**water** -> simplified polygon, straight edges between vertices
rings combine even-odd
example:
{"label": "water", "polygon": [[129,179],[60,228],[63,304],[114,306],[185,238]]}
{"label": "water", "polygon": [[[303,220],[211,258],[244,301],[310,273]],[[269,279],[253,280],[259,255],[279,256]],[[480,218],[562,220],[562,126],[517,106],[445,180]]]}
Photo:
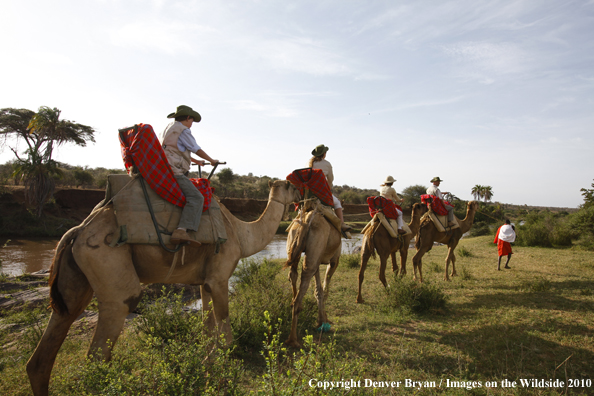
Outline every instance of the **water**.
{"label": "water", "polygon": [[[21,239],[15,238],[8,241],[0,239],[0,257],[1,267],[0,271],[11,276],[16,276],[26,273],[30,273],[42,270],[49,269],[54,255],[54,250],[59,240],[58,239],[38,238]],[[278,259],[286,258],[286,234],[277,234],[265,249],[250,257],[253,258],[274,258]],[[355,248],[361,245],[362,234],[354,234],[353,239],[349,240],[343,239],[342,253],[352,253]]]}

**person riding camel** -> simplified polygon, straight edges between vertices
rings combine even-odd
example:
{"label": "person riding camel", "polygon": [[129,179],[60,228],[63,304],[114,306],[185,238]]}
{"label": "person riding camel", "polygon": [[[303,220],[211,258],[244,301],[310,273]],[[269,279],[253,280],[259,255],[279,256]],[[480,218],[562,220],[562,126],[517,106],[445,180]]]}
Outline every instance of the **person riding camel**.
{"label": "person riding camel", "polygon": [[[320,169],[324,174],[331,190],[332,189],[334,177],[332,167],[329,161],[326,160],[326,154],[329,149],[326,145],[320,144],[312,151],[312,157],[309,161],[308,167],[315,169]],[[337,216],[341,222],[341,230],[345,232],[351,231],[352,227],[345,224],[343,217],[343,210],[340,201],[336,196],[332,195],[334,209]]]}
{"label": "person riding camel", "polygon": [[[384,183],[379,186],[383,187],[380,190],[380,196],[389,199],[393,202],[398,205],[404,201],[401,197],[399,197],[392,185],[396,181],[392,176],[388,176],[384,182]],[[403,225],[402,212],[400,209],[396,208],[398,215],[397,219],[398,231],[397,229],[398,234],[406,234],[406,231],[403,230]]]}
{"label": "person riding camel", "polygon": [[188,234],[187,230],[197,231],[201,219],[204,202],[204,197],[188,178],[191,163],[205,166],[205,161],[192,158],[190,153],[194,153],[214,165],[220,162],[210,157],[197,143],[190,129],[195,121],[197,123],[201,121],[201,115],[188,106],[179,105],[174,113],[169,114],[166,118],[174,118],[174,122],[170,123],[159,138],[161,144],[174,175],[186,199],[186,203],[182,211],[180,220],[177,228],[172,234],[170,239],[171,243],[176,244],[187,242],[195,246],[200,246],[199,242],[193,240]]}
{"label": "person riding camel", "polygon": [[[441,192],[438,188],[442,180],[438,177],[434,177],[430,182],[434,184],[428,188],[426,192],[427,194],[436,196],[443,201],[445,201],[443,196],[449,194],[449,192]],[[448,223],[448,227],[452,227],[455,225],[454,220],[454,213],[453,211],[454,207],[446,204],[442,206],[444,206],[447,211]]]}

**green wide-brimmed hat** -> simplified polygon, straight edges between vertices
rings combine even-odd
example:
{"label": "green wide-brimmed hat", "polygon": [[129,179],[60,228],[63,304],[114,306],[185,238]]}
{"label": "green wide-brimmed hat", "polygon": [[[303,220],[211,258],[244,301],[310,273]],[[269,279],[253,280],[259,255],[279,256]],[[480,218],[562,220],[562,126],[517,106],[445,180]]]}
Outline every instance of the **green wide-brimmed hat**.
{"label": "green wide-brimmed hat", "polygon": [[181,105],[177,107],[176,112],[172,113],[167,116],[167,118],[175,118],[179,116],[189,116],[193,118],[195,123],[196,122],[200,122],[201,118],[200,114],[192,109],[191,107],[183,105]]}
{"label": "green wide-brimmed hat", "polygon": [[429,182],[439,182],[444,181],[439,178],[439,177],[435,177]]}
{"label": "green wide-brimmed hat", "polygon": [[329,150],[330,149],[326,146],[322,144],[321,144],[317,146],[316,147],[312,152],[312,155],[316,157],[322,156],[323,154]]}

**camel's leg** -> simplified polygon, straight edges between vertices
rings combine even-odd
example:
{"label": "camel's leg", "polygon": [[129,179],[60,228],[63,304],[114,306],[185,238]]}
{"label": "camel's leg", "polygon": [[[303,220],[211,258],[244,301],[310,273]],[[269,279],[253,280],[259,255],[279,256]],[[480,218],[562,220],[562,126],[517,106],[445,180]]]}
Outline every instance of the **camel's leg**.
{"label": "camel's leg", "polygon": [[321,282],[320,272],[318,268],[314,275],[314,281],[315,285],[314,294],[318,304],[318,318],[317,327],[322,326],[323,323],[327,322],[327,318],[325,310],[325,304],[324,289]]}
{"label": "camel's leg", "polygon": [[300,347],[301,345],[298,340],[297,333],[298,316],[302,309],[302,301],[309,287],[309,284],[314,274],[318,271],[320,259],[318,254],[313,254],[314,258],[306,256],[304,261],[300,284],[297,293],[292,302],[292,323],[290,335],[286,342],[289,345],[295,347]]}
{"label": "camel's leg", "polygon": [[231,327],[229,321],[229,303],[228,280],[224,279],[214,284],[208,283],[210,287],[210,293],[212,297],[213,307],[213,311],[219,334],[224,333],[226,344],[229,345],[233,342],[233,335],[231,331]]}
{"label": "camel's leg", "polygon": [[379,252],[378,251],[380,258],[380,263],[379,278],[382,283],[385,287],[387,287],[387,283],[385,275],[385,271],[386,269],[388,256],[384,255],[383,255]]}
{"label": "camel's leg", "polygon": [[210,293],[207,289],[210,290],[210,285],[200,285],[200,290],[202,302],[202,316],[205,323],[210,332],[214,333],[215,328],[216,324],[216,320],[214,314],[211,303],[212,303],[212,297]]}
{"label": "camel's leg", "polygon": [[68,256],[62,260],[55,283],[69,312],[59,313],[54,311],[51,315],[48,325],[34,353],[27,363],[27,371],[34,395],[47,395],[50,377],[55,359],[72,323],[84,310],[89,303],[93,295],[93,291],[84,275],[73,260],[71,254],[71,247],[67,246],[64,256]]}
{"label": "camel's leg", "polygon": [[406,275],[407,274],[406,269],[406,264],[408,253],[408,244],[406,244],[401,247],[399,251],[400,255],[400,268],[399,275],[402,277]]}
{"label": "camel's leg", "polygon": [[363,300],[361,290],[362,288],[362,284],[364,280],[364,275],[367,265],[369,259],[371,255],[371,251],[366,248],[366,244],[364,243],[362,244],[361,261],[360,270],[358,276],[359,283],[357,299],[357,303],[364,303],[364,298]]}
{"label": "camel's leg", "polygon": [[394,273],[397,273],[399,269],[398,266],[396,259],[396,255],[395,252],[391,252],[390,257],[391,257],[392,265],[392,269]]}
{"label": "camel's leg", "polygon": [[446,261],[445,270],[444,280],[449,281],[450,281],[448,274],[449,264],[451,260],[452,266],[452,271],[451,276],[456,276],[457,274],[455,270],[455,259],[454,250],[453,246],[448,248],[448,253],[446,257]]}
{"label": "camel's leg", "polygon": [[[422,259],[423,255],[430,249],[424,248],[426,247],[421,247],[416,253],[413,257],[412,261],[413,261],[414,274],[413,279],[414,280],[418,280],[423,283],[422,270]],[[417,276],[417,270],[418,272],[418,279]]]}
{"label": "camel's leg", "polygon": [[329,265],[327,267],[324,279],[323,287],[325,302],[327,298],[329,291],[329,286],[331,279],[337,268],[339,263],[340,255],[340,254],[337,255],[331,258]]}

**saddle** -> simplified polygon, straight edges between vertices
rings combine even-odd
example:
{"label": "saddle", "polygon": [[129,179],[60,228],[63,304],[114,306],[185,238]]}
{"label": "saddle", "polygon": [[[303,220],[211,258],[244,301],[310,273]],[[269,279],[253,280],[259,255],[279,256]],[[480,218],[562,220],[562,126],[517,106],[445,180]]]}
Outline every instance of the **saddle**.
{"label": "saddle", "polygon": [[388,232],[392,238],[397,238],[412,235],[412,232],[409,227],[408,224],[404,223],[402,229],[407,233],[405,234],[399,235],[397,231],[398,227],[396,220],[390,219],[385,216],[382,212],[376,212],[374,216],[370,222],[365,226],[361,232],[363,234],[375,223],[380,222]]}
{"label": "saddle", "polygon": [[432,211],[427,211],[421,219],[421,222],[427,218],[431,220],[434,224],[439,232],[443,232],[450,231],[454,229],[460,228],[457,220],[455,216],[453,221],[454,225],[451,227],[447,226],[448,222],[447,215],[442,216],[436,214]]}
{"label": "saddle", "polygon": [[286,230],[286,232],[290,232],[290,230],[302,224],[305,219],[305,214],[312,211],[316,211],[323,215],[328,222],[332,225],[347,239],[351,239],[352,235],[347,231],[343,233],[341,227],[341,223],[340,219],[336,216],[335,212],[329,207],[321,203],[317,198],[313,198],[300,207],[298,216],[294,219]]}
{"label": "saddle", "polygon": [[[111,201],[114,206],[119,235],[112,239],[114,246],[125,243],[160,245],[159,236],[165,245],[171,245],[169,240],[172,232],[177,228],[181,214],[182,208],[169,202],[158,195],[150,188],[143,186],[144,180],[140,177],[131,177],[127,175],[108,175],[105,203]],[[187,231],[191,238],[203,244],[216,244],[217,248],[227,240],[227,236],[220,207],[218,200],[213,199],[208,209],[203,212],[198,231]],[[145,193],[152,208],[152,215],[147,203]]]}

